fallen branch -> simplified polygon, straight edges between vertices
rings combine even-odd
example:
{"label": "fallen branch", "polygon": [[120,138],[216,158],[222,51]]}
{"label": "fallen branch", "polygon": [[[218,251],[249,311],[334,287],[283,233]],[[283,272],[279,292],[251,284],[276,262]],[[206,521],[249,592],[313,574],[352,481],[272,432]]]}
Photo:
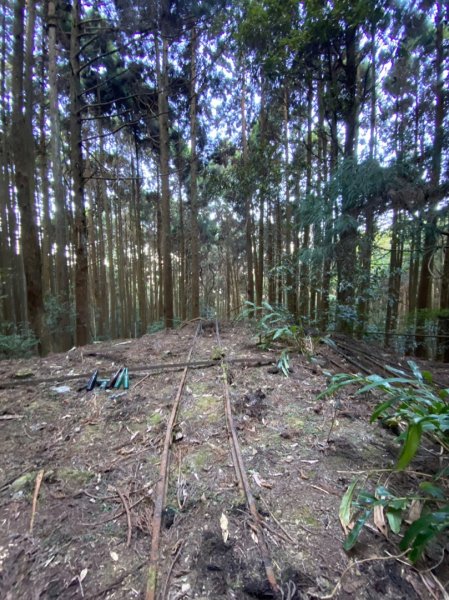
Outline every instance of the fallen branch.
{"label": "fallen branch", "polygon": [[120,490],[119,488],[116,488],[117,493],[119,496],[124,508],[126,514],[127,520],[128,529],[127,540],[126,546],[129,547],[131,542],[132,530],[132,525],[129,504],[124,495]]}
{"label": "fallen branch", "polygon": [[0,415],[0,420],[7,420],[20,419],[24,418],[24,415],[10,414],[12,415]]}
{"label": "fallen branch", "polygon": [[35,486],[32,503],[32,510],[30,523],[29,532],[31,534],[33,530],[36,511],[37,507],[37,503],[39,492],[43,478],[44,474],[44,470],[43,469],[38,472],[36,477]]}
{"label": "fallen branch", "polygon": [[[134,367],[146,371],[150,371],[150,373],[140,372],[130,372],[129,376],[134,378],[139,377],[148,377],[152,375],[158,375],[170,371],[182,370],[187,366],[192,369],[208,368],[216,366],[220,362],[211,360],[204,360],[187,364],[186,362],[178,363],[163,363]],[[74,375],[62,375],[58,377],[53,377],[38,379],[29,378],[31,379],[12,381],[0,381],[0,389],[7,389],[25,385],[35,385],[47,383],[52,383],[65,382],[71,380],[85,379],[86,381],[91,377],[92,373],[81,373]],[[273,360],[264,358],[253,360],[246,358],[231,358],[226,362],[240,364],[245,368],[252,368],[265,366],[273,364]],[[152,372],[157,370],[157,374]]]}
{"label": "fallen branch", "polygon": [[167,594],[169,583],[173,569],[177,561],[178,560],[182,550],[184,542],[184,540],[181,540],[177,542],[178,548],[171,564],[168,571],[162,594],[162,600],[166,600]]}

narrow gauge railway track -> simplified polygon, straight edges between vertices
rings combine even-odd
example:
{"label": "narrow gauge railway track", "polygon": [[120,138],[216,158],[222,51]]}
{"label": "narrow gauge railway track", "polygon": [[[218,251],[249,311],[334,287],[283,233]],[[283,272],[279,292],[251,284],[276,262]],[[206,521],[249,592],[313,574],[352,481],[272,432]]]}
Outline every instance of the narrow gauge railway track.
{"label": "narrow gauge railway track", "polygon": [[[403,357],[399,363],[397,358],[387,354],[384,361],[380,360],[377,356],[363,348],[356,342],[351,344],[349,340],[333,337],[331,339],[334,344],[330,347],[338,354],[347,361],[367,375],[374,373],[379,374],[383,376],[392,377],[393,373],[388,367],[400,370],[413,377],[412,371],[410,367],[402,364],[405,360],[413,360],[412,357]],[[443,382],[434,377],[433,382],[435,385],[442,388],[445,387]]]}
{"label": "narrow gauge railway track", "polygon": [[[161,588],[159,570],[162,521],[166,505],[169,477],[170,458],[174,427],[181,407],[184,390],[190,365],[195,363],[191,360],[194,352],[198,337],[202,329],[202,322],[200,321],[195,332],[177,390],[169,418],[167,423],[159,471],[159,478],[156,486],[154,506],[151,528],[151,546],[145,596],[145,600],[165,599],[170,576],[170,568],[162,593],[158,594]],[[256,532],[261,558],[265,569],[266,577],[274,598],[293,598],[290,588],[286,597],[277,582],[272,564],[269,549],[264,537],[262,518],[257,508],[255,500],[251,490],[245,468],[232,412],[228,380],[229,374],[229,361],[224,352],[219,329],[218,321],[215,320],[215,337],[217,348],[222,354],[222,358],[217,363],[221,370],[221,376],[224,394],[224,410],[229,448],[240,492],[245,499],[249,515],[251,529]],[[179,557],[181,546],[176,554],[175,560]]]}

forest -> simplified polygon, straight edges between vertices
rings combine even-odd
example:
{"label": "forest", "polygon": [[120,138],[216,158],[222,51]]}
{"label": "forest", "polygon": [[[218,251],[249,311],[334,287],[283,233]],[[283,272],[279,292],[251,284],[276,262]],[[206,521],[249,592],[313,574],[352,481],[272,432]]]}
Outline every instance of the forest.
{"label": "forest", "polygon": [[417,356],[449,360],[449,298],[448,5],[433,0],[336,0],[329,2],[288,0],[150,1],[1,1],[0,208],[1,212],[0,285],[1,352],[5,357],[31,349],[43,355],[93,341],[138,336],[202,316],[233,319],[251,306],[256,315],[264,307],[280,308],[306,331],[347,333]]}
{"label": "forest", "polygon": [[433,0],[0,0],[0,513],[0,596],[9,600],[187,600],[399,600],[449,600],[449,2]]}

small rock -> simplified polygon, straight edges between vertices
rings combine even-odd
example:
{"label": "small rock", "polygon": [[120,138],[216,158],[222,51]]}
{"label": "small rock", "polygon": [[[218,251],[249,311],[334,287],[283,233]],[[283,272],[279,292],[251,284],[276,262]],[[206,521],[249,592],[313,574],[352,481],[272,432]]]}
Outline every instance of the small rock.
{"label": "small rock", "polygon": [[56,392],[60,394],[64,394],[65,393],[70,392],[70,387],[66,385],[64,385],[60,386],[52,387],[51,390]]}

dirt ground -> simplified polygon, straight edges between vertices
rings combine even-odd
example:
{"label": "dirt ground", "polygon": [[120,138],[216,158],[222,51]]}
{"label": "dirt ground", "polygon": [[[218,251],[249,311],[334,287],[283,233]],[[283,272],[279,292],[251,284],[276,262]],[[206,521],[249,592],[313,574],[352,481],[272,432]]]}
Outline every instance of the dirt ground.
{"label": "dirt ground", "polygon": [[[0,362],[0,565],[0,597],[8,600],[73,599],[143,599],[147,580],[151,535],[151,519],[165,426],[181,376],[181,371],[147,371],[149,365],[183,362],[193,341],[194,325],[179,330],[148,335],[136,340],[100,343],[43,358]],[[352,480],[377,473],[376,484],[385,484],[399,448],[393,433],[368,421],[377,399],[352,395],[348,390],[333,399],[316,399],[325,388],[329,372],[354,370],[344,359],[316,341],[313,362],[301,355],[291,357],[292,374],[287,378],[266,366],[250,367],[231,364],[231,400],[246,469],[264,523],[264,533],[283,598],[398,599],[441,597],[441,590],[427,581],[423,573],[439,559],[429,555],[417,569],[387,556],[399,554],[395,536],[387,540],[372,524],[365,528],[355,549],[348,554],[341,548],[344,535],[337,515],[341,498]],[[222,372],[218,366],[189,370],[173,441],[159,565],[159,598],[234,599],[273,598],[262,564],[259,541],[238,488],[227,439]],[[227,358],[276,359],[277,353],[258,350],[251,332],[243,326],[223,326],[222,342]],[[106,378],[121,366],[128,367],[131,377],[129,390],[81,390],[95,368]],[[197,340],[192,360],[216,359],[217,343],[212,330],[205,330]],[[443,586],[449,584],[448,560],[443,560],[433,571]],[[405,486],[411,474],[401,474],[388,485]],[[43,477],[33,512],[33,498],[39,477]],[[441,547],[447,558],[448,540]]]}

